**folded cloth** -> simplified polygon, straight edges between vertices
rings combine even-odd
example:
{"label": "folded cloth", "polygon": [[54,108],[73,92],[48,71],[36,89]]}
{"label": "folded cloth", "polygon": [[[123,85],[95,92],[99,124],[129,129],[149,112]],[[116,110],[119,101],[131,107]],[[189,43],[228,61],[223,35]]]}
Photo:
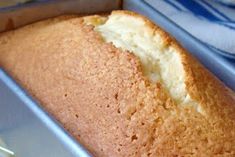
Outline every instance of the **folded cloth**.
{"label": "folded cloth", "polygon": [[147,3],[151,5],[156,9],[169,18],[173,21],[192,35],[213,49],[217,51],[223,52],[235,55],[235,7],[228,6],[220,4],[212,0],[143,0]]}
{"label": "folded cloth", "polygon": [[235,0],[216,0],[219,2],[229,5],[235,5]]}

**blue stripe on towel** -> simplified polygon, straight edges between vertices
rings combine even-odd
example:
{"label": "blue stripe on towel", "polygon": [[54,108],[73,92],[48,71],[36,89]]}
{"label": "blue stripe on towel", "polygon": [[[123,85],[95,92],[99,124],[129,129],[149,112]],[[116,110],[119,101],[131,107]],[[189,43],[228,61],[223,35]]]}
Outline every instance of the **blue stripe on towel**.
{"label": "blue stripe on towel", "polygon": [[235,23],[231,23],[220,21],[222,22],[217,22],[217,24],[222,25],[231,29],[235,30]]}
{"label": "blue stripe on towel", "polygon": [[198,15],[212,21],[219,21],[223,20],[217,17],[211,13],[205,8],[200,4],[192,0],[174,0],[177,1],[183,5],[184,7],[193,12],[196,16]]}
{"label": "blue stripe on towel", "polygon": [[[231,59],[235,59],[235,55],[226,51],[224,51],[213,46],[207,43],[203,42],[201,43],[203,43],[209,47],[211,49],[218,53]],[[235,60],[231,60],[231,62],[235,63]]]}
{"label": "blue stripe on towel", "polygon": [[231,19],[225,15],[225,14],[221,12],[216,8],[204,0],[201,0],[202,4],[203,3],[214,11],[221,16],[227,20],[230,21]]}
{"label": "blue stripe on towel", "polygon": [[169,0],[165,0],[166,4],[167,3],[176,9],[176,10],[183,11],[182,9],[173,3]]}
{"label": "blue stripe on towel", "polygon": [[217,0],[217,2],[226,7],[234,9],[235,7],[235,5],[231,5],[223,3]]}
{"label": "blue stripe on towel", "polygon": [[189,10],[196,16],[200,16],[205,18],[210,21],[214,21],[214,22],[218,23],[218,24],[233,30],[235,30],[235,27],[230,25],[226,25],[228,24],[224,23],[224,20],[221,19],[214,15],[210,12],[203,6],[197,2],[193,0],[174,0],[176,1],[185,7]]}

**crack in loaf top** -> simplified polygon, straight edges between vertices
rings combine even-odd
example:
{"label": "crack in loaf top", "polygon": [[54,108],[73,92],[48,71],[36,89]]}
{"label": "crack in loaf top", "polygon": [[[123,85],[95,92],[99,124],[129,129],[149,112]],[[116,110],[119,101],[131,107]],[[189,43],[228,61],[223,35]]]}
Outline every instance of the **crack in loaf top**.
{"label": "crack in loaf top", "polygon": [[[192,106],[188,105],[179,105],[171,95],[166,86],[160,81],[152,82],[145,74],[141,58],[130,51],[116,47],[115,44],[105,41],[101,33],[96,31],[94,26],[84,24],[84,19],[74,16],[65,16],[51,19],[32,24],[16,30],[0,34],[0,65],[5,69],[40,102],[43,107],[52,115],[80,142],[95,156],[221,156],[235,156],[235,126],[234,121],[235,117],[234,100],[225,87],[206,70],[193,58],[186,53],[176,42],[159,28],[155,26],[146,19],[141,19],[151,25],[150,29],[155,29],[156,33],[161,34],[161,39],[168,45],[173,45],[179,56],[185,75],[185,88],[193,100],[200,104],[203,110],[203,115]],[[120,11],[112,13],[118,16],[130,16],[139,20],[139,15],[129,12]]]}

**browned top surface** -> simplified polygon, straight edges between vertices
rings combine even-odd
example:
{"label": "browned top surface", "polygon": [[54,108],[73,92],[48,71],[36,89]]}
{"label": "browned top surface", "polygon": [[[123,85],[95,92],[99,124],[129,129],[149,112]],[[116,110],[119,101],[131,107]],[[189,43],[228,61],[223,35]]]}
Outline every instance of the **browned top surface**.
{"label": "browned top surface", "polygon": [[46,110],[50,113],[80,142],[93,154],[100,157],[111,156],[217,156],[235,156],[235,114],[234,101],[225,88],[193,59],[183,54],[185,67],[190,73],[187,77],[187,84],[194,97],[205,106],[207,115],[202,115],[191,108],[185,108],[177,106],[158,84],[152,84],[143,76],[139,60],[130,53],[121,51],[110,44],[104,42],[91,26],[83,26],[81,18],[67,17],[59,17],[27,26],[23,28],[0,35],[0,64],[24,87],[39,101]]}

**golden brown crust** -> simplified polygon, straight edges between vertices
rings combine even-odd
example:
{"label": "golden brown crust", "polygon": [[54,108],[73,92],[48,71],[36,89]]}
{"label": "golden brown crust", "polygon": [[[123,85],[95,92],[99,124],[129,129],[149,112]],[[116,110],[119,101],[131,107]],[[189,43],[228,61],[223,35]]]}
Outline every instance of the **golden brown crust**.
{"label": "golden brown crust", "polygon": [[176,105],[159,83],[155,84],[150,83],[143,75],[139,59],[129,52],[123,51],[103,41],[100,35],[94,31],[92,26],[84,25],[81,18],[65,16],[40,22],[9,32],[0,35],[0,64],[40,102],[67,130],[96,156],[203,156],[235,156],[235,101],[222,83],[218,80],[191,56],[172,38],[165,32],[144,17],[128,11],[116,11],[112,14],[123,14],[143,19],[155,33],[161,34],[166,46],[173,45],[181,56],[186,74],[186,86],[190,96],[203,106],[206,114],[201,114],[190,108]]}

